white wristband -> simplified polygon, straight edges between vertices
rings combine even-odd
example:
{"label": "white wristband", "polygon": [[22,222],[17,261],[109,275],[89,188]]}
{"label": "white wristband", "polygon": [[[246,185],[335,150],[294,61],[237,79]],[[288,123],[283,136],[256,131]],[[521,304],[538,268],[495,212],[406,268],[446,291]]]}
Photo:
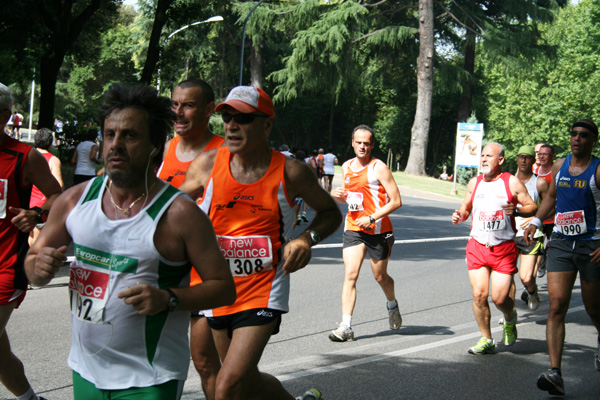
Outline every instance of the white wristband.
{"label": "white wristband", "polygon": [[530,225],[533,225],[539,228],[541,227],[543,223],[542,220],[536,217],[535,217],[530,221]]}

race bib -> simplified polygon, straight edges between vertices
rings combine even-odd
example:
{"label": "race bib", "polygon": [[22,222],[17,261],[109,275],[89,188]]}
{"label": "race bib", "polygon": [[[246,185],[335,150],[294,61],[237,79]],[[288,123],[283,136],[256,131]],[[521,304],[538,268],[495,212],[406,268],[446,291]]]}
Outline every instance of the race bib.
{"label": "race bib", "polygon": [[241,236],[237,237],[229,236],[217,236],[218,243],[223,255],[227,261],[233,276],[247,276],[269,270],[273,269],[273,257],[271,240],[269,236],[259,235],[254,236]]}
{"label": "race bib", "polygon": [[7,193],[8,187],[8,180],[6,179],[0,179],[0,219],[2,219],[6,218]]}
{"label": "race bib", "polygon": [[494,211],[480,211],[478,217],[478,221],[480,230],[485,231],[492,231],[503,230],[506,226],[506,222],[503,210],[496,210]]}
{"label": "race bib", "polygon": [[569,236],[573,236],[583,234],[587,232],[587,226],[585,220],[585,215],[583,210],[576,211],[560,213],[557,213],[555,221],[556,226],[559,232],[564,235]]}
{"label": "race bib", "polygon": [[363,194],[359,192],[347,192],[347,195],[346,202],[348,206],[348,211],[360,211],[364,210],[363,201]]}
{"label": "race bib", "polygon": [[109,272],[93,270],[73,265],[70,268],[70,277],[69,281],[71,313],[80,320],[96,324],[104,324],[104,311],[107,301],[107,291],[109,279]]}

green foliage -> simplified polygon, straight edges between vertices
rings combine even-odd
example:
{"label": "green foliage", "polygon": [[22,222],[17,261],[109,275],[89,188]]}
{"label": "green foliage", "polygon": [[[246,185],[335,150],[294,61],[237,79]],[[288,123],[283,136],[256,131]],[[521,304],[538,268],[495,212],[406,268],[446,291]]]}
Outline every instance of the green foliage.
{"label": "green foliage", "polygon": [[532,145],[539,141],[545,141],[555,146],[557,155],[562,156],[569,152],[569,138],[567,133],[572,123],[580,118],[588,118],[597,120],[600,115],[600,100],[598,91],[593,89],[600,84],[600,50],[597,45],[600,35],[600,18],[599,20],[600,0],[584,0],[577,6],[569,6],[559,12],[555,22],[540,27],[544,39],[551,45],[557,48],[556,57],[543,57],[530,64],[530,68],[517,74],[509,75],[487,60],[481,65],[486,78],[485,82],[487,103],[489,110],[488,124],[492,139],[500,142],[507,147],[507,155],[512,159],[517,148],[524,144]]}

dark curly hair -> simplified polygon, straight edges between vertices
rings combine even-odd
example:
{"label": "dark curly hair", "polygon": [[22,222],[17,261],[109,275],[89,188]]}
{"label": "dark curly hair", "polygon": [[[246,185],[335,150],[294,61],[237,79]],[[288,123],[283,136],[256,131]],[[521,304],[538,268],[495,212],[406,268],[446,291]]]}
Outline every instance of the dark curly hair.
{"label": "dark curly hair", "polygon": [[171,99],[166,97],[158,96],[156,89],[144,84],[140,84],[131,86],[117,83],[112,85],[104,95],[104,103],[100,108],[100,128],[104,136],[104,123],[106,118],[116,109],[121,110],[127,108],[136,108],[145,111],[149,128],[150,138],[151,142],[158,150],[153,158],[154,167],[159,167],[162,161],[165,143],[172,130],[173,124],[176,119],[176,115],[171,109]]}

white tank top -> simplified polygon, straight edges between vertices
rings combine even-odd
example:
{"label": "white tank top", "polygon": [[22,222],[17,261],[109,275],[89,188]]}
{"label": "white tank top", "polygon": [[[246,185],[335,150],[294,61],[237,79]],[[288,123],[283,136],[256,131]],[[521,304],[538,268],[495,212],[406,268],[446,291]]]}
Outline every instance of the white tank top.
{"label": "white tank top", "polygon": [[[537,188],[537,183],[538,175],[533,174],[527,182],[525,186],[530,196],[534,202],[539,205],[539,194]],[[524,230],[521,228],[521,224],[525,218],[516,216],[515,219],[515,223],[517,231],[516,234],[517,237],[521,237],[524,236]],[[540,238],[543,234],[540,229],[536,230],[535,238]],[[522,206],[519,202],[518,206]]]}
{"label": "white tank top", "polygon": [[95,143],[90,141],[84,141],[77,146],[77,161],[75,170],[73,174],[81,175],[94,176],[96,172],[95,169],[95,162],[90,159],[90,152]]}
{"label": "white tank top", "polygon": [[102,212],[101,199],[106,187],[106,181],[99,177],[90,181],[77,204],[66,219],[66,228],[73,239],[75,250],[75,260],[70,267],[69,291],[71,300],[72,334],[72,344],[68,362],[69,367],[100,389],[111,390],[152,386],[172,380],[186,380],[190,358],[188,338],[189,311],[163,312],[153,316],[143,316],[116,295],[123,290],[137,284],[148,284],[159,288],[184,287],[189,285],[190,264],[171,262],[163,258],[154,246],[154,235],[158,222],[175,198],[183,193],[166,183],[158,194],[140,213],[129,219],[111,220]]}
{"label": "white tank top", "polygon": [[472,196],[472,227],[470,236],[480,243],[484,245],[494,246],[513,239],[515,235],[515,229],[513,217],[506,215],[501,206],[509,202],[515,202],[509,188],[508,184],[511,174],[504,172],[499,178],[490,182],[486,182],[481,175],[477,179],[477,184]]}

